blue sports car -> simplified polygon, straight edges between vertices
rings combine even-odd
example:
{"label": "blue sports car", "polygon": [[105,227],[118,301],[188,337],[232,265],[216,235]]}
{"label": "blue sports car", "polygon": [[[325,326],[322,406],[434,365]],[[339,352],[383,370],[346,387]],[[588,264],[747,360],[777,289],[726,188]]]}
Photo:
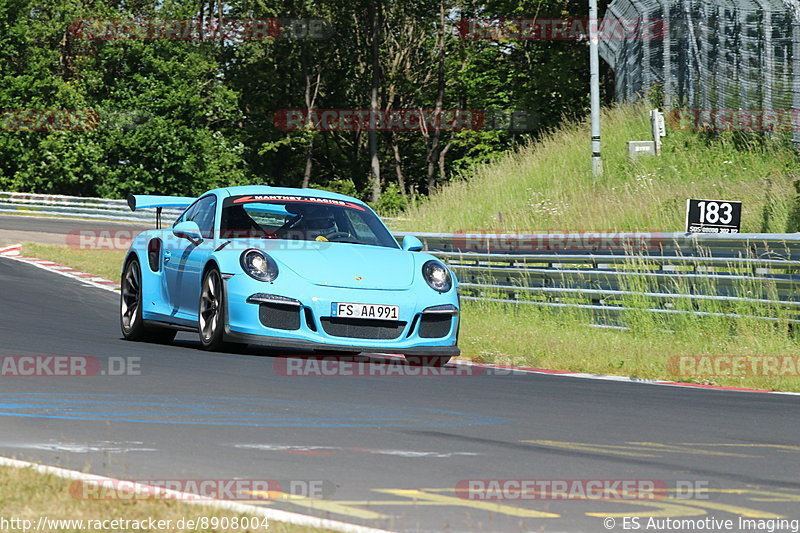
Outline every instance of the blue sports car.
{"label": "blue sports car", "polygon": [[[214,189],[197,198],[132,195],[128,198],[130,209],[157,208],[157,229],[141,232],[131,245],[122,268],[120,314],[123,337],[130,340],[172,342],[178,329],[198,332],[203,349],[220,350],[250,344],[306,350],[342,352],[381,352],[403,354],[412,364],[441,365],[458,353],[459,305],[456,277],[441,261],[423,251],[420,239],[406,235],[401,247],[380,219],[366,204],[354,198],[322,190],[249,186]],[[160,229],[161,209],[167,207],[186,208],[170,228]]]}

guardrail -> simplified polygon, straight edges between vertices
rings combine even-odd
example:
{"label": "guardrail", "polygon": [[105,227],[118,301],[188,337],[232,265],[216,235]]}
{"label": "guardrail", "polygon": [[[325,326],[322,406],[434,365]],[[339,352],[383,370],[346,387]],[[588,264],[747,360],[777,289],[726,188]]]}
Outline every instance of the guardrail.
{"label": "guardrail", "polygon": [[[38,194],[30,193],[0,192],[0,213],[9,213],[31,215],[108,220],[131,222],[152,223],[154,219],[154,212],[131,212],[126,200]],[[179,209],[163,209],[162,217],[167,220],[176,218],[183,211]]]}
{"label": "guardrail", "polygon": [[[454,234],[415,233],[425,244],[426,249],[449,264],[460,280],[462,299],[584,309],[600,317],[608,324],[620,323],[624,312],[645,311],[656,314],[747,317],[800,323],[800,234],[696,234],[674,233],[622,233],[618,234],[564,233],[518,235]],[[397,233],[398,239],[408,233]]]}
{"label": "guardrail", "polygon": [[[131,212],[126,200],[109,199],[103,198],[9,192],[0,191],[0,213],[6,213],[74,218],[82,218],[131,222],[151,223],[154,219],[154,212],[141,211]],[[174,220],[182,213],[182,209],[163,208],[162,213],[162,219],[167,221]],[[385,221],[394,219],[383,217]]]}
{"label": "guardrail", "polygon": [[[456,273],[460,281],[462,298],[506,303],[584,309],[614,325],[628,311],[645,311],[656,314],[726,316],[748,316],[777,321],[800,322],[800,234],[716,234],[642,233],[594,234],[583,233],[515,234],[472,234],[416,233],[428,251],[444,260]],[[0,212],[152,223],[153,213],[130,211],[125,200],[4,192],[0,192]],[[165,220],[177,217],[181,209],[164,209]],[[398,239],[409,233],[395,232]]]}

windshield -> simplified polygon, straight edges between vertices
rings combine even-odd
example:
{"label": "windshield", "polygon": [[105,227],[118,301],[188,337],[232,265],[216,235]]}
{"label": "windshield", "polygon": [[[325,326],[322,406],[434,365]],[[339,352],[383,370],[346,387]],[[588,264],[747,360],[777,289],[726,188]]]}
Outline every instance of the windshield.
{"label": "windshield", "polygon": [[397,242],[372,211],[359,204],[342,200],[304,196],[274,195],[245,195],[226,198],[223,203],[220,234],[222,238],[254,238],[341,242],[398,248]]}

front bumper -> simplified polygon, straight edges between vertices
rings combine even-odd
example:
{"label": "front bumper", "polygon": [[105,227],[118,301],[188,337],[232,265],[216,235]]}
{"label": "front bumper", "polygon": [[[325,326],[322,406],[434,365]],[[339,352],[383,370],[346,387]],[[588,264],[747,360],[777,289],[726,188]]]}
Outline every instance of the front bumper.
{"label": "front bumper", "polygon": [[276,348],[300,350],[304,351],[316,350],[350,352],[388,352],[393,354],[423,356],[460,356],[460,349],[456,346],[424,346],[399,348],[388,345],[382,348],[373,345],[367,346],[352,344],[333,344],[325,342],[317,342],[288,338],[270,337],[262,335],[257,335],[235,332],[226,327],[225,339],[232,342],[248,344],[260,344]]}
{"label": "front bumper", "polygon": [[[224,337],[231,341],[286,349],[373,352],[386,352],[406,355],[453,356],[459,355],[457,340],[459,320],[457,295],[455,289],[446,294],[439,294],[434,291],[417,289],[401,290],[354,289],[304,284],[300,286],[290,287],[256,281],[245,274],[231,276],[226,280],[227,320]],[[352,332],[346,327],[337,329],[330,324],[337,319],[331,316],[331,305],[335,302],[353,302],[400,306],[399,321],[388,339],[385,332],[372,339]],[[297,316],[278,327],[269,327],[260,308],[269,304],[264,301],[273,300],[272,304],[282,306],[291,311],[296,310]],[[430,310],[423,317],[441,316],[443,307],[452,308],[453,312],[447,315],[441,336],[430,338],[422,327],[423,311]],[[353,327],[356,331],[363,322],[355,322]]]}

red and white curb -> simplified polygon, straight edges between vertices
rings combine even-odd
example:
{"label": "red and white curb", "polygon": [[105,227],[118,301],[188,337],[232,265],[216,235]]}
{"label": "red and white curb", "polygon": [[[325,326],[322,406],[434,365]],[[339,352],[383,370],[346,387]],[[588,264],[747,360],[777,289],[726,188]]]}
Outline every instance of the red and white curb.
{"label": "red and white curb", "polygon": [[117,486],[124,481],[126,488],[130,487],[133,493],[162,496],[164,500],[174,500],[191,505],[200,505],[220,510],[225,510],[247,516],[256,516],[280,522],[313,528],[326,529],[348,533],[393,533],[388,531],[334,520],[319,518],[301,514],[231,501],[210,499],[196,494],[188,493],[107,477],[2,457],[0,457],[0,466],[19,468],[29,468],[39,473],[53,475],[65,479]]}
{"label": "red and white curb", "polygon": [[115,292],[120,290],[120,285],[116,282],[108,280],[90,273],[83,272],[61,264],[52,261],[31,257],[21,255],[21,244],[16,244],[0,248],[0,256],[14,260],[24,262],[49,271],[68,277],[74,278],[84,284]]}
{"label": "red and white curb", "polygon": [[8,256],[17,256],[21,254],[21,244],[15,244],[4,247],[0,247],[0,254]]}
{"label": "red and white curb", "polygon": [[[792,392],[773,391],[747,388],[671,381],[620,376],[576,372],[497,364],[478,363],[460,359],[454,359],[452,363],[513,372],[552,375],[586,379],[634,383],[698,389],[756,393],[764,393],[796,396],[800,396],[800,393]],[[63,275],[74,278],[85,284],[112,291],[119,291],[120,287],[118,283],[114,282],[49,261],[35,258],[20,256],[22,246],[18,244],[0,248],[0,256],[29,263],[41,268]]]}

